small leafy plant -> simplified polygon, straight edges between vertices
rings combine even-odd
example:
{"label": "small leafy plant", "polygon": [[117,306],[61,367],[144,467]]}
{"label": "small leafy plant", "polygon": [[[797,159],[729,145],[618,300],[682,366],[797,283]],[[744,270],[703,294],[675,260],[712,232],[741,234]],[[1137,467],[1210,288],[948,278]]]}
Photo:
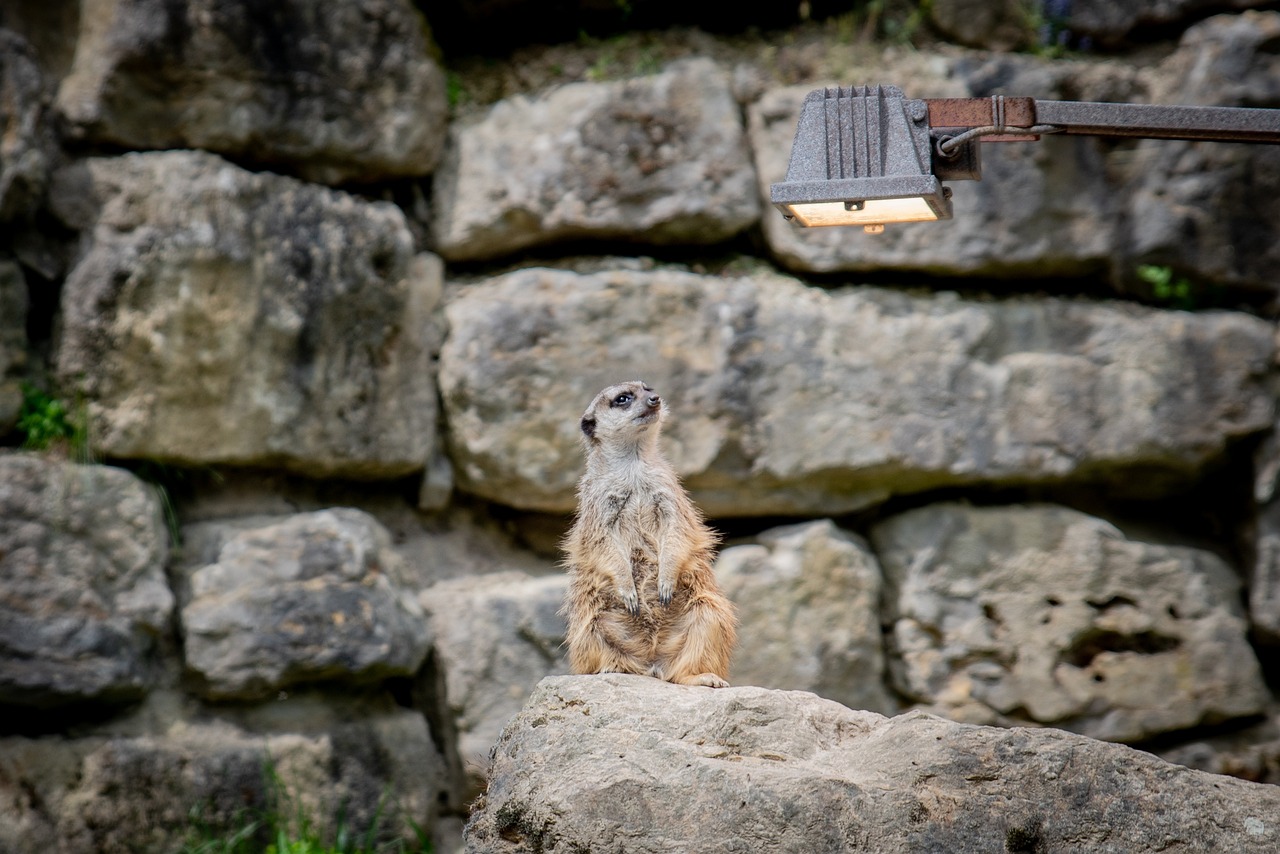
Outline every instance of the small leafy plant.
{"label": "small leafy plant", "polygon": [[23,383],[23,400],[16,429],[23,435],[22,448],[39,451],[60,450],[73,458],[86,461],[90,458],[85,417],[73,417],[63,402],[31,383]]}
{"label": "small leafy plant", "polygon": [[1190,280],[1182,276],[1175,276],[1170,267],[1161,265],[1140,265],[1136,271],[1139,279],[1150,286],[1152,295],[1155,301],[1173,308],[1191,311],[1217,301],[1221,295],[1218,290],[1211,287],[1197,289]]}

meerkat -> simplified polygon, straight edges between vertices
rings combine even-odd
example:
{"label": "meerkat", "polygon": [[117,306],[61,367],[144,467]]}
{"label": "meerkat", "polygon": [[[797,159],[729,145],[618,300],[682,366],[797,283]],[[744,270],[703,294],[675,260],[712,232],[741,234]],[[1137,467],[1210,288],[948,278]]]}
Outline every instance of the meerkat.
{"label": "meerkat", "polygon": [[648,675],[679,684],[726,688],[730,658],[736,639],[736,610],[716,584],[712,563],[719,536],[709,529],[657,445],[667,408],[661,398],[644,382],[632,381],[607,387],[596,396],[580,420],[587,467],[578,485],[578,513],[564,544],[570,584],[562,611],[568,624],[567,643],[572,670],[579,674],[612,672]]}

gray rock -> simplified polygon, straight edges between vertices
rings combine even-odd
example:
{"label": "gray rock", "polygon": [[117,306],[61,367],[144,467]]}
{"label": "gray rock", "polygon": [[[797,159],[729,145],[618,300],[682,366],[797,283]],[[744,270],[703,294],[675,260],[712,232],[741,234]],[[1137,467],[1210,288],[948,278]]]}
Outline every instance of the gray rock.
{"label": "gray rock", "polygon": [[1168,747],[1162,747],[1154,752],[1167,761],[1218,774],[1224,774],[1256,782],[1280,785],[1280,704],[1273,702],[1269,706],[1263,719],[1251,725],[1216,733],[1205,733],[1192,741]]}
{"label": "gray rock", "polygon": [[1059,23],[1064,26],[1076,37],[1087,37],[1102,46],[1116,47],[1135,35],[1135,30],[1145,27],[1166,27],[1192,20],[1206,12],[1227,9],[1242,9],[1264,5],[1265,0],[1073,0],[1067,6],[1068,11]]}
{"label": "gray rock", "polygon": [[261,7],[248,0],[91,0],[83,4],[74,65],[58,91],[57,105],[74,139],[139,149],[199,148],[277,166],[323,184],[430,174],[442,150],[447,110],[443,72],[435,61],[423,16],[408,0],[364,0],[324,8],[296,0]]}
{"label": "gray rock", "polygon": [[105,466],[71,464],[32,454],[0,452],[0,590],[0,703],[42,707],[92,700],[129,701],[141,697],[156,680],[154,652],[159,638],[167,632],[174,602],[164,574],[169,539],[158,501],[153,491],[130,473]]}
{"label": "gray rock", "polygon": [[56,365],[65,387],[87,400],[91,441],[103,454],[186,465],[229,464],[289,469],[313,476],[396,477],[422,470],[436,443],[436,399],[431,358],[436,333],[432,318],[441,288],[439,258],[415,254],[412,238],[398,209],[271,174],[250,173],[206,152],[164,152],[91,159],[57,173],[54,207],[69,224],[82,230],[83,252],[63,287],[63,325]]}
{"label": "gray rock", "polygon": [[384,528],[363,511],[339,508],[297,515],[279,522],[227,533],[214,564],[183,568],[181,620],[186,666],[200,678],[202,692],[210,698],[255,698],[271,696],[294,684],[324,681],[358,683],[414,674],[424,660],[431,639],[424,615],[413,596],[403,586],[404,573]]}
{"label": "gray rock", "polygon": [[0,28],[0,223],[31,216],[41,201],[56,152],[56,143],[46,116],[43,77],[30,47],[24,39],[9,30]]}
{"label": "gray rock", "polygon": [[480,118],[454,126],[445,158],[435,176],[433,229],[437,250],[448,260],[487,259],[522,248],[572,238],[614,238],[646,243],[706,244],[724,240],[754,223],[760,212],[739,108],[731,93],[728,75],[706,59],[677,63],[659,75],[618,82],[569,84],[538,97],[519,97],[498,103]]}
{"label": "gray rock", "polygon": [[734,687],[715,691],[671,685],[643,677],[614,675],[551,678],[543,681],[498,742],[490,784],[467,829],[467,852],[608,850],[621,852],[826,851],[1069,852],[1235,851],[1262,854],[1280,846],[1280,789],[1173,766],[1143,752],[1059,731],[973,727],[915,712],[894,718],[853,711],[806,693]]}
{"label": "gray rock", "polygon": [[879,610],[881,574],[877,560],[862,540],[826,520],[768,530],[757,537],[757,543],[724,548],[715,564],[718,582],[737,607],[742,630],[732,662],[731,684],[811,691],[847,706],[885,713],[897,712],[898,704],[886,688]]}
{"label": "gray rock", "polygon": [[892,627],[891,671],[900,692],[950,717],[974,722],[1050,724],[1107,740],[1134,741],[1173,731],[1258,714],[1268,698],[1258,662],[1247,641],[1236,574],[1218,558],[1201,550],[1131,541],[1108,523],[1065,508],[1052,506],[974,508],[961,505],[934,505],[895,517],[873,528],[872,541],[884,567],[886,587],[884,621]]}
{"label": "gray rock", "polygon": [[471,795],[479,792],[488,769],[489,752],[507,721],[518,712],[534,686],[547,675],[568,673],[567,651],[563,648],[566,626],[558,613],[568,584],[563,573],[540,577],[511,572],[443,582],[424,590],[418,598],[430,616],[438,665],[443,671],[449,713],[456,726],[459,755]]}
{"label": "gray rock", "polygon": [[1259,513],[1256,525],[1254,552],[1254,562],[1248,589],[1249,614],[1253,629],[1262,641],[1272,645],[1280,644],[1280,501],[1273,501],[1264,507]]}
{"label": "gray rock", "polygon": [[[1139,264],[1167,266],[1189,282],[1194,305],[1213,304],[1212,285],[1257,289],[1280,299],[1274,273],[1280,258],[1280,146],[1149,140],[1124,156],[1122,173],[1129,176],[1122,195],[1126,202],[1113,278],[1134,283]],[[1280,59],[1271,48],[1280,35],[1280,12],[1247,12],[1239,15],[1213,17],[1187,30],[1177,50],[1155,71],[1153,98],[1157,103],[1220,106],[1280,107]]]}
{"label": "gray rock", "polygon": [[[764,235],[770,252],[792,270],[814,273],[904,270],[964,276],[1080,276],[1104,269],[1112,252],[1113,204],[1102,157],[1094,141],[1085,138],[1045,137],[1038,142],[1015,142],[982,146],[982,180],[952,183],[954,218],[935,223],[890,224],[884,233],[873,236],[853,227],[800,228],[787,222],[772,207],[763,214]],[[1000,79],[999,93],[1053,99],[1066,75],[1049,73],[1041,66],[1002,60],[996,75],[983,63],[937,62],[927,66],[917,57],[907,62],[891,63],[866,82],[889,81],[909,86],[908,97],[964,97],[989,94],[984,78]],[[784,180],[801,106],[813,84],[769,90],[749,110],[749,133],[763,198],[768,198],[770,184]],[[1020,65],[1028,65],[1021,81],[1017,79]]]}
{"label": "gray rock", "polygon": [[1036,298],[998,302],[961,300],[949,292],[923,297],[873,288],[817,289],[775,274],[726,279],[671,270],[584,273],[531,267],[458,289],[446,308],[449,331],[440,358],[440,382],[458,488],[518,508],[571,511],[581,464],[577,419],[599,387],[642,374],[671,404],[672,423],[664,433],[665,451],[705,511],[714,516],[833,514],[871,505],[890,495],[964,484],[1110,480],[1129,491],[1161,488],[1153,473],[1186,474],[1221,454],[1229,439],[1269,429],[1273,402],[1263,383],[1273,350],[1271,326],[1246,314],[1164,312],[1131,306]]}
{"label": "gray rock", "polygon": [[[0,740],[0,842],[0,851],[172,851],[228,839],[268,813],[283,823],[305,816],[314,831],[332,837],[340,819],[354,839],[373,829],[378,842],[417,841],[410,820],[431,834],[443,788],[442,764],[422,715],[409,710],[366,708],[359,721],[321,720],[306,728],[255,731],[227,722],[178,721],[170,730],[152,734]],[[256,837],[264,847],[266,826]]]}
{"label": "gray rock", "polygon": [[14,427],[18,419],[23,399],[21,383],[27,366],[27,339],[26,326],[28,303],[27,286],[21,268],[11,261],[0,260],[0,436]]}
{"label": "gray rock", "polygon": [[1024,49],[1035,43],[1040,35],[1033,30],[1033,20],[1026,5],[1015,0],[1002,0],[992,3],[985,0],[934,0],[927,8],[930,22],[945,36],[961,44],[999,51]]}

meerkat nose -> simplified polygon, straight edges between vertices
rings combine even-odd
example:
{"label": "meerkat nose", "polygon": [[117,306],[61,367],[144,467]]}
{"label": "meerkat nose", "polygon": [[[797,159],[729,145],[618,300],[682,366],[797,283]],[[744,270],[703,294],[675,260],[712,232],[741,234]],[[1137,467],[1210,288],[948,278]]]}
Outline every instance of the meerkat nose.
{"label": "meerkat nose", "polygon": [[649,407],[657,407],[661,402],[661,398],[656,394],[651,394],[647,400]]}

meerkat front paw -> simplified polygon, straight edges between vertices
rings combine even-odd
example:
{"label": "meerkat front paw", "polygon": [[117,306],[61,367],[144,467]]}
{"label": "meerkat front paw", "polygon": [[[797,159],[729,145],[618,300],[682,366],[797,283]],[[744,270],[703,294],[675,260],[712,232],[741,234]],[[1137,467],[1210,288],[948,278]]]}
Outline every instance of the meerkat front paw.
{"label": "meerkat front paw", "polygon": [[630,578],[617,585],[616,592],[620,600],[629,613],[633,616],[638,616],[640,610],[639,603],[639,597],[634,583]]}
{"label": "meerkat front paw", "polygon": [[679,680],[680,684],[699,686],[703,686],[713,688],[725,688],[730,687],[727,681],[714,673],[708,672],[687,677]]}
{"label": "meerkat front paw", "polygon": [[670,605],[674,594],[674,578],[670,577],[666,577],[660,574],[658,581],[658,593],[660,603],[664,606]]}

